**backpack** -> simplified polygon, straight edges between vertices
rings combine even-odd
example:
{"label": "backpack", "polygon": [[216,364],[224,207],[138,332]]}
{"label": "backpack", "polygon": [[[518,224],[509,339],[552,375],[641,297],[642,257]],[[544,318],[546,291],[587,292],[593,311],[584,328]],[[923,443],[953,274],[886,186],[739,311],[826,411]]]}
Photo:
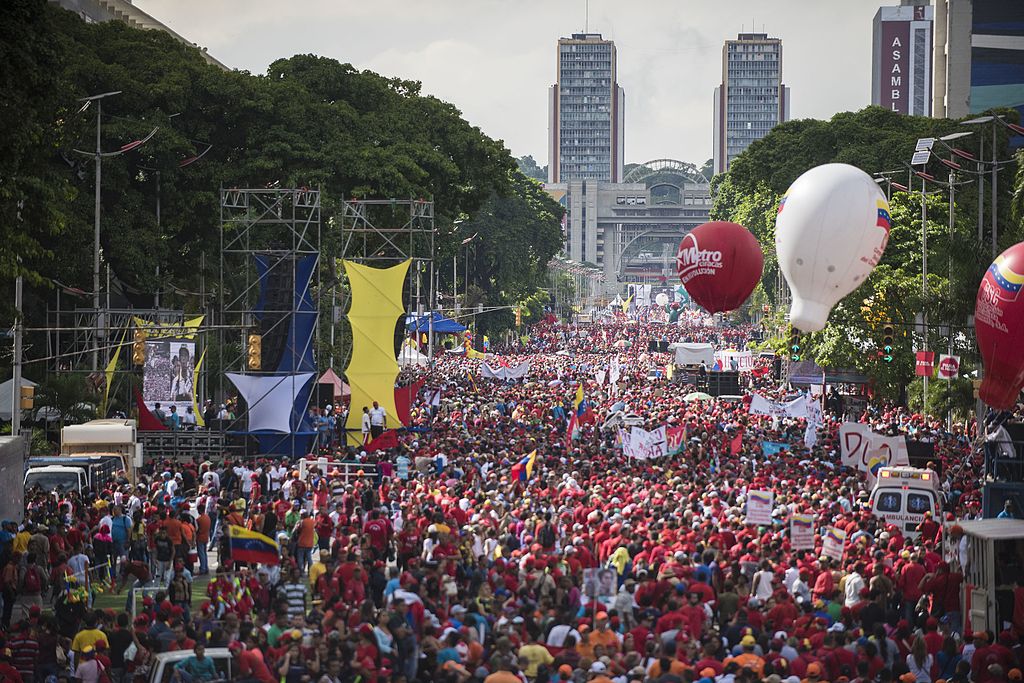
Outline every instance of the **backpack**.
{"label": "backpack", "polygon": [[554,546],[556,542],[556,538],[553,526],[549,523],[545,523],[540,529],[538,533],[538,542],[545,548],[549,548]]}
{"label": "backpack", "polygon": [[34,566],[28,566],[23,578],[22,587],[22,592],[33,594],[42,592],[42,582],[39,573],[40,570]]}

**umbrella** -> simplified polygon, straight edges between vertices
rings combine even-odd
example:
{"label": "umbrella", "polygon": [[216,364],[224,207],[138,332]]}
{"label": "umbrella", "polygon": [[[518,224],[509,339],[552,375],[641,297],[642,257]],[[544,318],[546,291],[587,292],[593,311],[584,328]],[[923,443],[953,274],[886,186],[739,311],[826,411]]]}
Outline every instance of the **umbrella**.
{"label": "umbrella", "polygon": [[702,392],[693,392],[686,395],[683,400],[686,402],[701,401],[710,400],[713,398],[709,394]]}
{"label": "umbrella", "polygon": [[547,386],[549,387],[553,387],[560,386],[563,384],[562,380],[558,379],[554,379],[556,380],[549,381]]}

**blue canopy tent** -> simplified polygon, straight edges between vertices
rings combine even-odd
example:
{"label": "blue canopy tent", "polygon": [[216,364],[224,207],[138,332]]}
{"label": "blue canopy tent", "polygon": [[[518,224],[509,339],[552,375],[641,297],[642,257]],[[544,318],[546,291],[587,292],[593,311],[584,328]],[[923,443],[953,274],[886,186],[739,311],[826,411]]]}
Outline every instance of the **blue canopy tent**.
{"label": "blue canopy tent", "polygon": [[[455,334],[464,332],[467,328],[464,326],[438,312],[434,312],[430,315],[433,319],[433,332],[439,334]],[[407,330],[424,333],[429,332],[430,322],[430,317],[425,315],[420,317],[412,316],[407,317]]]}

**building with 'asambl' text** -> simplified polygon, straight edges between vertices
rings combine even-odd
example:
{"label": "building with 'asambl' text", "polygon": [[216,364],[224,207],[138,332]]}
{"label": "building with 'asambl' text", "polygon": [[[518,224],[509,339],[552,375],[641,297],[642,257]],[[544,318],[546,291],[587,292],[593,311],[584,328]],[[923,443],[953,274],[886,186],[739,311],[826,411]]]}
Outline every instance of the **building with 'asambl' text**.
{"label": "building with 'asambl' text", "polygon": [[873,24],[872,65],[872,103],[898,113],[929,117],[932,111],[933,27],[934,8],[923,0],[903,0],[903,6],[881,7],[876,13]]}
{"label": "building with 'asambl' text", "polygon": [[612,41],[604,40],[600,34],[582,33],[559,39],[557,46],[557,81],[550,89],[549,110],[549,182],[560,183],[578,180],[590,180],[604,182],[620,182],[623,171],[624,139],[624,93],[617,81],[616,49]]}
{"label": "building with 'asambl' text", "polygon": [[739,33],[737,40],[726,40],[722,55],[722,83],[714,91],[714,141],[713,160],[715,174],[728,170],[730,163],[754,141],[762,138],[776,125],[789,119],[790,102],[789,89],[782,82],[782,40],[763,33]]}

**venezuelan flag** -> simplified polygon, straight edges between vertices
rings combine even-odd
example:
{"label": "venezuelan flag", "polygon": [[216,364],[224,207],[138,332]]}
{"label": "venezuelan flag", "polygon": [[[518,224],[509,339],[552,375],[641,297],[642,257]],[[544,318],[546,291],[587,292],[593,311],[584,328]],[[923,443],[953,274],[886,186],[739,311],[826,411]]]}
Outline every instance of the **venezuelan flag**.
{"label": "venezuelan flag", "polygon": [[880,199],[876,200],[877,214],[876,226],[884,228],[888,232],[891,226],[891,220],[889,212],[889,206],[885,199]]}
{"label": "venezuelan flag", "polygon": [[806,529],[809,529],[813,527],[813,523],[811,519],[805,518],[798,516],[794,516],[792,519],[793,526]]}
{"label": "venezuelan flag", "polygon": [[1007,295],[1015,296],[1019,292],[1024,284],[1024,275],[1019,275],[1012,270],[1003,255],[999,255],[996,259],[990,266],[989,271],[992,275],[995,282]]}
{"label": "venezuelan flag", "polygon": [[512,479],[515,481],[520,481],[524,482],[531,478],[538,451],[534,450],[514,465],[511,470]]}
{"label": "venezuelan flag", "polygon": [[827,531],[826,537],[837,543],[842,544],[845,542],[845,538],[841,536],[835,529],[830,527]]}
{"label": "venezuelan flag", "polygon": [[750,492],[749,495],[750,500],[758,502],[758,503],[767,505],[772,503],[772,496],[759,492]]}
{"label": "venezuelan flag", "polygon": [[781,199],[777,210],[777,214],[782,212],[787,199],[788,195],[784,195]]}
{"label": "venezuelan flag", "polygon": [[280,553],[278,544],[271,538],[236,525],[228,525],[230,556],[232,561],[277,565],[280,560]]}

